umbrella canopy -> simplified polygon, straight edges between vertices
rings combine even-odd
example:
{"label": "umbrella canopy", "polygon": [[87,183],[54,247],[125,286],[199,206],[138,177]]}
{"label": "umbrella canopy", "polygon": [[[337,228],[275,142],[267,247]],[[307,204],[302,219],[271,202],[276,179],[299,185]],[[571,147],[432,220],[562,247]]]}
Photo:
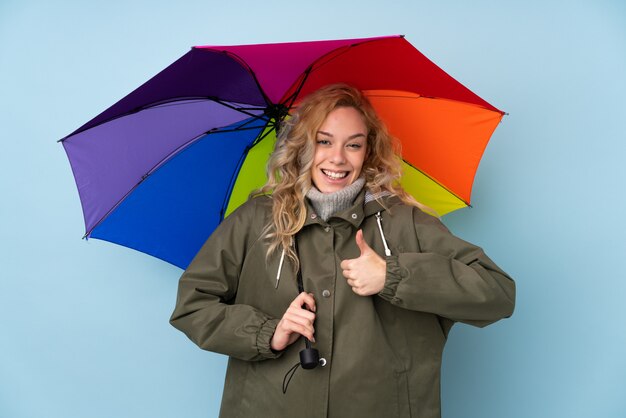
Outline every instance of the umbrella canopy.
{"label": "umbrella canopy", "polygon": [[266,162],[276,139],[276,126],[304,96],[322,86],[339,82],[348,83],[364,91],[393,135],[402,141],[404,165],[403,187],[419,201],[433,208],[441,215],[469,205],[473,180],[482,154],[503,113],[473,93],[430,61],[401,36],[375,38],[235,46],[197,46],[131,93],[62,140],[73,170],[83,210],[87,237],[111,241],[155,256],[184,269],[203,243],[224,217],[246,200],[250,191],[264,184]]}

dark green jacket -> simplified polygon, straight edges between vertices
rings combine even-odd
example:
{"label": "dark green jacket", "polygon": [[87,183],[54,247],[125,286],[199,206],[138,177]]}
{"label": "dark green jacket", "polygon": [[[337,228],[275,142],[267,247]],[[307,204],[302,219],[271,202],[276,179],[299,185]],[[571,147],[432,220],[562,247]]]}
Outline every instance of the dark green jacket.
{"label": "dark green jacket", "polygon": [[[268,342],[290,302],[299,294],[292,266],[285,261],[278,288],[275,283],[280,254],[266,259],[267,244],[261,236],[270,216],[272,200],[268,197],[253,198],[230,215],[208,240],[180,279],[177,305],[170,321],[201,348],[228,355],[229,359],[220,417],[440,417],[440,369],[443,349],[449,331],[455,321],[483,326],[513,314],[515,283],[487,257],[481,249],[451,235],[439,220],[393,198],[387,200],[385,209],[375,201],[365,204],[362,191],[354,206],[324,222],[309,209],[306,224],[297,236],[305,290],[314,294],[317,306],[315,327],[316,347],[327,364],[312,370],[297,370],[286,394],[282,393],[283,377],[298,360],[303,344],[301,339],[280,353],[273,353]],[[387,275],[385,287],[378,295],[366,297],[357,296],[346,283],[339,265],[342,260],[358,257],[360,253],[355,241],[356,230],[362,229],[367,243],[384,258],[384,246],[375,216],[380,210],[382,217],[382,227],[392,255],[387,257]]]}

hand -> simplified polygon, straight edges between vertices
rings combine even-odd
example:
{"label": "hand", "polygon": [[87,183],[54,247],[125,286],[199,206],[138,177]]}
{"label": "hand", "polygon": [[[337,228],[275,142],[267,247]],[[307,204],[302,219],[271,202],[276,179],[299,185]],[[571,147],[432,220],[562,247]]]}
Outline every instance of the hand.
{"label": "hand", "polygon": [[278,324],[270,343],[271,349],[275,351],[281,351],[296,341],[301,335],[315,343],[313,325],[315,318],[316,305],[312,293],[301,292],[291,303]]}
{"label": "hand", "polygon": [[361,253],[359,258],[343,260],[340,265],[343,270],[343,276],[347,279],[347,283],[351,286],[353,291],[360,296],[369,296],[379,293],[384,287],[386,276],[386,261],[377,254],[364,240],[362,230],[356,232],[356,243],[359,248]]}

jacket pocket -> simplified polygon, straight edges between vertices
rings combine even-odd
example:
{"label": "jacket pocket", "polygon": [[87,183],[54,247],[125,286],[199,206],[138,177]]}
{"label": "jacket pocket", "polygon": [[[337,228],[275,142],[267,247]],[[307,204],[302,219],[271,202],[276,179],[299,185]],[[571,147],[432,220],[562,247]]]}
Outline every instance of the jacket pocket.
{"label": "jacket pocket", "polygon": [[412,416],[411,412],[410,403],[410,396],[408,382],[408,377],[406,371],[395,372],[396,377],[397,387],[397,393],[398,417],[403,418],[408,418]]}

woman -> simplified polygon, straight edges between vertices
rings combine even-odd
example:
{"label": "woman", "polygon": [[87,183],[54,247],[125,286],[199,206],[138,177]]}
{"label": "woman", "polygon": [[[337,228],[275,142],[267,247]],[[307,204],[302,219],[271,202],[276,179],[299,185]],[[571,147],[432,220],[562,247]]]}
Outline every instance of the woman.
{"label": "woman", "polygon": [[[230,356],[220,415],[226,417],[440,417],[439,381],[442,352],[449,331],[456,320],[481,327],[513,314],[515,283],[477,247],[452,236],[437,218],[422,211],[419,206],[398,184],[401,165],[390,136],[362,92],[345,85],[332,85],[310,95],[299,105],[295,116],[283,126],[268,165],[268,183],[259,193],[227,218],[211,236],[180,279],[178,299],[171,323],[204,349]],[[319,368],[295,372],[285,395],[282,388],[285,375],[299,359],[303,336],[309,339],[321,356]],[[298,292],[297,273],[300,269],[305,292]]]}

